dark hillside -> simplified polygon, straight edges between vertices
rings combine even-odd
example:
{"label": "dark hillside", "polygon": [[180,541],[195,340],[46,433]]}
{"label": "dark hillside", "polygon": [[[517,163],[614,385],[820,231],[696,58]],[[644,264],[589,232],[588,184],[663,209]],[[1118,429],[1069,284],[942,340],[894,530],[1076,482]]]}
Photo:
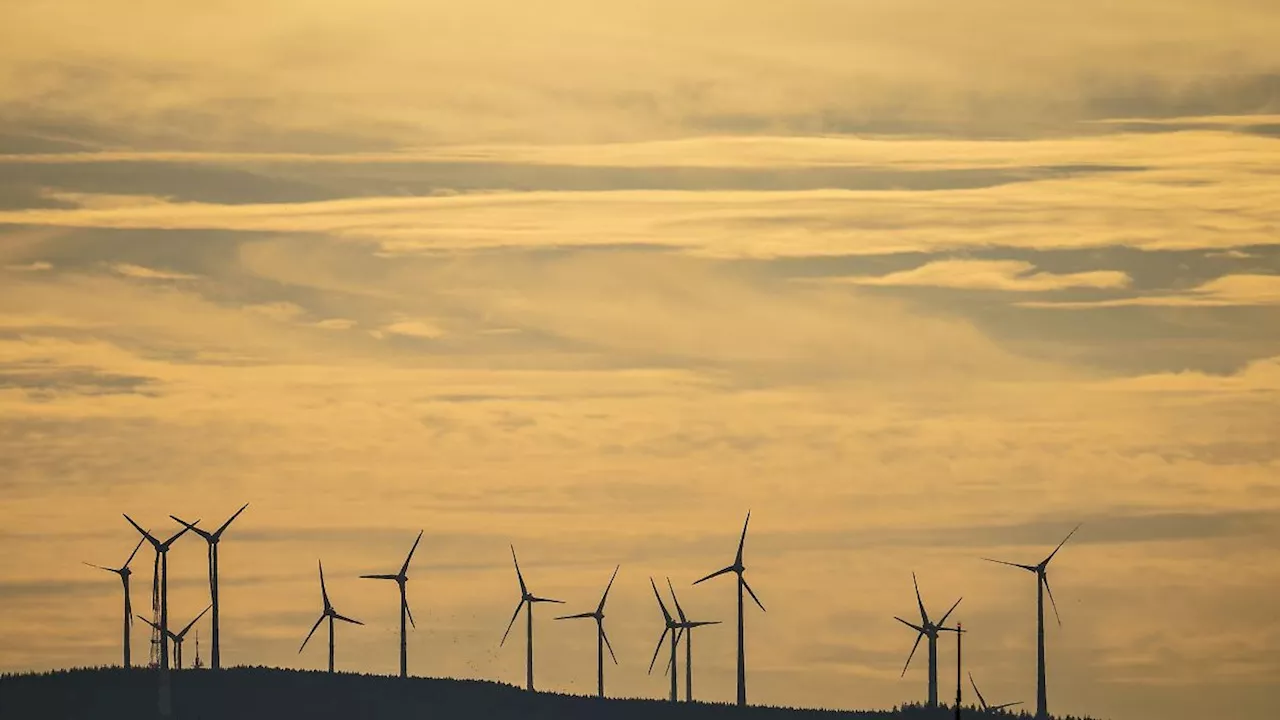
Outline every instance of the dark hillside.
{"label": "dark hillside", "polygon": [[[757,707],[743,709],[721,704],[672,704],[656,700],[614,700],[544,693],[529,694],[511,685],[482,681],[395,677],[257,668],[236,668],[215,672],[202,670],[173,673],[173,716],[182,720],[382,720],[409,718],[476,720],[568,720],[604,718],[611,720],[671,719],[710,720],[732,717],[736,720],[856,718],[901,718],[911,720],[942,720],[954,717],[954,710],[929,710],[912,706],[890,711],[826,711]],[[105,668],[0,676],[0,717],[4,720],[138,720],[156,717],[157,678],[154,670]],[[1008,720],[1016,716],[1001,712],[986,713],[965,709],[964,718]]]}

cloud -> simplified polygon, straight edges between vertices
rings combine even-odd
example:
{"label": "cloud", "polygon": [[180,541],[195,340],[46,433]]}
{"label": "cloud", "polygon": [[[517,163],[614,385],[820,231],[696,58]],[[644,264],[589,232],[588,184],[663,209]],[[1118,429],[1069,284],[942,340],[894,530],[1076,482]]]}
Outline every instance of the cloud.
{"label": "cloud", "polygon": [[436,339],[445,335],[444,331],[436,325],[428,321],[419,319],[402,320],[383,327],[382,331],[392,334],[427,339]]}
{"label": "cloud", "polygon": [[1033,263],[1011,260],[938,260],[913,269],[880,276],[863,276],[824,278],[823,281],[858,285],[911,287],[920,286],[960,289],[1038,292],[1077,288],[1124,288],[1132,281],[1126,273],[1115,271],[1099,271],[1063,274],[1036,272]]}
{"label": "cloud", "polygon": [[357,324],[355,320],[340,318],[328,318],[314,323],[315,327],[328,330],[344,330],[349,329]]}
{"label": "cloud", "polygon": [[54,267],[51,263],[43,261],[36,261],[22,265],[6,265],[5,269],[12,272],[42,272],[50,270]]}
{"label": "cloud", "polygon": [[1280,392],[1280,356],[1254,360],[1234,374],[1216,375],[1192,371],[1154,374],[1108,381],[1100,384],[1102,389],[1160,393],[1251,394]]}
{"label": "cloud", "polygon": [[114,271],[127,277],[150,280],[189,280],[198,279],[195,275],[173,272],[174,271],[159,270],[128,263],[116,263],[111,266]]}
{"label": "cloud", "polygon": [[[292,302],[279,301],[280,302],[258,304],[245,306],[245,310],[256,313],[277,321],[284,322],[293,320],[306,313],[303,308]],[[316,326],[325,327],[318,324]]]}
{"label": "cloud", "polygon": [[1030,301],[1018,303],[1025,307],[1068,309],[1078,309],[1143,306],[1152,307],[1216,307],[1280,305],[1280,275],[1254,275],[1240,274],[1220,277],[1182,293],[1161,295],[1153,295],[1092,301]]}

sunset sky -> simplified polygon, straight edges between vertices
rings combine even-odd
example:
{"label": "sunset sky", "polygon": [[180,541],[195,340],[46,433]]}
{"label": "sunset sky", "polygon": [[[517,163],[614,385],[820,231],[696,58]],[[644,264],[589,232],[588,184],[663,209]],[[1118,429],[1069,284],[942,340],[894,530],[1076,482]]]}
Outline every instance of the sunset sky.
{"label": "sunset sky", "polygon": [[[1125,720],[1273,719],[1280,680],[1280,21],[1274,0],[893,0],[428,0],[15,0],[0,11],[0,672],[120,662],[119,581],[80,563],[120,564],[138,539],[120,513],[168,534],[171,512],[213,526],[250,501],[221,546],[223,663],[324,668],[323,643],[296,651],[322,607],[314,563],[322,558],[336,609],[369,625],[338,627],[339,669],[390,674],[398,669],[396,588],[356,576],[396,571],[419,529],[426,531],[411,571],[410,673],[523,682],[523,639],[497,647],[519,594],[507,544],[514,542],[532,590],[588,612],[621,562],[605,625],[622,664],[606,669],[609,694],[663,698],[666,679],[644,672],[663,624],[647,579],[672,577],[690,614],[731,624],[699,631],[695,693],[722,702],[734,698],[733,582],[688,583],[729,563],[748,508],[747,575],[767,609],[747,613],[749,699],[754,703],[867,709],[925,698],[925,656],[900,677],[914,635],[892,617],[913,618],[912,570],[931,612],[961,602],[966,664],[991,702],[1035,701],[1035,585],[1032,576],[979,558],[1038,563],[1078,521],[1084,524],[1049,572],[1063,625],[1047,627],[1050,710]],[[538,685],[574,694],[594,692],[594,641],[589,623],[557,623],[537,607]],[[171,618],[183,625],[207,604],[204,542],[183,538],[171,553]],[[135,559],[134,607],[149,609],[151,554]],[[954,640],[942,639],[942,696],[953,697]],[[145,624],[136,624],[134,659],[147,657]]]}

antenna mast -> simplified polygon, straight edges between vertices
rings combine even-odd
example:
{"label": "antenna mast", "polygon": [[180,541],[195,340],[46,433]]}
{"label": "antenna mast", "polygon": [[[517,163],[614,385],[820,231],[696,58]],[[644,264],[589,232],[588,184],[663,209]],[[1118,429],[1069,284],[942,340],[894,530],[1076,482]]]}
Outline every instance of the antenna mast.
{"label": "antenna mast", "polygon": [[195,658],[193,666],[193,669],[200,669],[204,667],[203,663],[200,656],[199,631],[197,628],[195,635]]}
{"label": "antenna mast", "polygon": [[963,629],[961,623],[957,623],[957,684],[955,710],[955,720],[961,720],[962,684],[961,680],[962,672],[962,663],[961,661]]}
{"label": "antenna mast", "polygon": [[153,571],[152,604],[151,638],[150,642],[149,667],[154,668],[160,667],[161,638],[160,633],[160,569],[161,553],[156,551]]}

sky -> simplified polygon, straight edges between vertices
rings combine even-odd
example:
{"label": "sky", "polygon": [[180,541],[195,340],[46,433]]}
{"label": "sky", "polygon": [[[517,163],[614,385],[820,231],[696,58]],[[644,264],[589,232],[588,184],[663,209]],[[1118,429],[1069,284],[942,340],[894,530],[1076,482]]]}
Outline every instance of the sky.
{"label": "sky", "polygon": [[[662,698],[667,680],[645,672],[662,624],[648,581],[671,578],[691,616],[733,621],[732,582],[689,583],[729,563],[748,509],[747,576],[768,610],[747,609],[748,688],[752,703],[871,709],[924,699],[925,657],[901,673],[913,640],[913,571],[934,618],[959,598],[966,666],[991,702],[1035,701],[1035,580],[982,557],[1034,564],[1082,522],[1049,571],[1061,621],[1047,624],[1050,710],[1125,720],[1272,717],[1280,670],[1280,108],[1280,16],[1271,0],[992,1],[986,0],[633,0],[629,2],[470,0],[230,0],[192,4],[138,0],[30,0],[5,5],[0,27],[0,668],[8,672],[119,662],[119,582],[80,563],[121,564],[138,539],[122,512],[158,533],[176,530],[170,512],[214,526],[249,501],[221,545],[223,663],[324,668],[323,645],[297,648],[322,608],[315,562],[320,559],[336,609],[368,625],[337,628],[340,670],[395,673],[398,624],[395,587],[357,576],[396,571],[419,529],[425,532],[409,575],[411,674],[523,681],[523,641],[498,642],[519,597],[508,545],[515,544],[532,591],[588,612],[620,563],[605,623],[621,664],[606,671],[610,694]],[[589,623],[557,622],[544,605],[536,613],[539,687],[592,693],[595,656]],[[710,701],[734,698],[734,633],[730,624],[699,631],[694,693]],[[203,542],[182,538],[171,553],[171,617],[184,624],[207,604]],[[135,559],[134,607],[147,608],[151,555]],[[951,697],[954,641],[941,641],[942,696]],[[148,651],[136,624],[134,657]]]}

